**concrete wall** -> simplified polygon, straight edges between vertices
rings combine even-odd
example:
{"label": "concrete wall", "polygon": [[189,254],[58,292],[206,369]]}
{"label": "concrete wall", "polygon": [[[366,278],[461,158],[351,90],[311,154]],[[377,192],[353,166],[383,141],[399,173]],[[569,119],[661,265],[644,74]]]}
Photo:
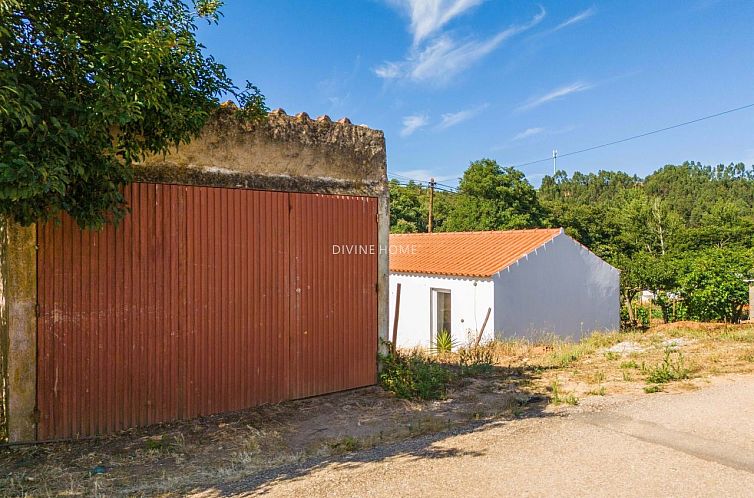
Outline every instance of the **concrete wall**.
{"label": "concrete wall", "polygon": [[[463,346],[476,338],[476,333],[481,327],[488,309],[493,306],[493,284],[491,280],[485,279],[459,278],[417,274],[391,273],[390,278],[390,333],[391,339],[395,307],[397,283],[401,283],[401,301],[398,328],[398,346],[402,348],[430,347],[432,317],[431,292],[432,288],[451,290],[451,307],[452,337]],[[494,309],[486,328],[484,339],[491,339],[493,335]]]}
{"label": "concrete wall", "polygon": [[23,227],[6,219],[0,219],[0,380],[3,390],[0,422],[5,425],[0,431],[0,437],[7,437],[10,442],[36,439],[36,293],[36,226]]}
{"label": "concrete wall", "polygon": [[619,272],[592,253],[586,248],[565,234],[560,234],[544,246],[493,277],[495,289],[495,333],[498,338],[517,336],[533,337],[552,334],[565,338],[577,339],[582,335],[594,331],[615,330],[619,329]]}

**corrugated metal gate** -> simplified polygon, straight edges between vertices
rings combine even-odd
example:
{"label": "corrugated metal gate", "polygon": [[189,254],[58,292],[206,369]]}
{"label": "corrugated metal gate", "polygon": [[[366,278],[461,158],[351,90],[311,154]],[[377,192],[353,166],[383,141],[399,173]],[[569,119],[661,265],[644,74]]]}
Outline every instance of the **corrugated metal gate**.
{"label": "corrugated metal gate", "polygon": [[[38,227],[38,439],[92,435],[164,421],[235,410],[251,406],[373,384],[376,374],[377,322],[377,253],[369,254],[377,248],[376,198],[292,193],[139,183],[129,186],[125,193],[133,212],[117,227],[109,226],[100,232],[81,231],[70,218]],[[332,247],[341,244],[361,246],[357,254],[344,255]]]}

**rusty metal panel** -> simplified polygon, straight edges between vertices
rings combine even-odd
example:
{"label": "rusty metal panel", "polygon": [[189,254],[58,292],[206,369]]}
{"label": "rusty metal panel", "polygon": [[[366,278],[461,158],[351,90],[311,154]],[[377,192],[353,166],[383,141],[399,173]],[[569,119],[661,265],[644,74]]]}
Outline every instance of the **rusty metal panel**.
{"label": "rusty metal panel", "polygon": [[171,359],[177,349],[177,328],[170,323],[168,310],[178,291],[178,273],[172,271],[180,257],[171,241],[179,236],[170,232],[170,220],[176,215],[175,226],[180,225],[180,210],[175,209],[183,190],[178,186],[134,184],[124,191],[133,211],[117,228],[110,226],[99,232],[80,230],[71,218],[64,216],[59,223],[52,222],[39,226],[38,277],[39,308],[38,329],[38,380],[39,438],[70,437],[110,432],[128,427],[175,419],[178,415],[176,362]]}
{"label": "rusty metal panel", "polygon": [[373,198],[344,196],[291,193],[291,238],[292,258],[291,287],[293,299],[291,310],[291,398],[297,398],[374,384],[376,375],[377,321],[377,254],[379,250],[377,238],[377,200]]}
{"label": "rusty metal panel", "polygon": [[373,384],[375,380],[377,336],[377,254],[333,254],[332,245],[377,248],[376,199],[369,198],[140,183],[124,189],[132,212],[116,227],[110,226],[99,232],[81,231],[69,217],[38,226],[38,298],[41,312],[38,321],[38,379],[39,439],[103,434],[130,427],[245,408],[261,404]]}
{"label": "rusty metal panel", "polygon": [[184,278],[181,283],[185,290],[183,337],[186,344],[181,349],[185,355],[182,383],[185,387],[182,418],[233,410],[287,399],[286,378],[289,327],[288,252],[288,193],[193,187],[188,192],[186,217],[188,222]]}

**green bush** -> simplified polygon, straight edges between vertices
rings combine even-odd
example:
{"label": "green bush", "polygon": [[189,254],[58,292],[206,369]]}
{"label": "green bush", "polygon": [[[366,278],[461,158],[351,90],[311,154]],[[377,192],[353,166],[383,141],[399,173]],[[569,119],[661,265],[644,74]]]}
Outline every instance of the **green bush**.
{"label": "green bush", "polygon": [[427,400],[442,399],[446,396],[448,383],[451,379],[451,374],[448,369],[438,362],[417,352],[404,353],[399,351],[395,351],[385,355],[380,355],[380,360],[382,364],[382,369],[379,376],[380,385],[385,389],[394,393],[401,398],[410,399],[423,399]]}

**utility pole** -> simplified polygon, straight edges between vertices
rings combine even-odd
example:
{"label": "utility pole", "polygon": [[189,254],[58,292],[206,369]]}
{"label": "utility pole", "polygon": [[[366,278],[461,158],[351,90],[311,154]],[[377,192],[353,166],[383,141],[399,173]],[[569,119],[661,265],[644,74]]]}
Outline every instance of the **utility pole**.
{"label": "utility pole", "polygon": [[552,152],[553,164],[553,177],[557,172],[557,156],[558,152],[555,148]]}
{"label": "utility pole", "polygon": [[433,217],[433,200],[434,194],[435,182],[434,178],[431,178],[429,184],[429,193],[428,226],[428,233],[432,233]]}

